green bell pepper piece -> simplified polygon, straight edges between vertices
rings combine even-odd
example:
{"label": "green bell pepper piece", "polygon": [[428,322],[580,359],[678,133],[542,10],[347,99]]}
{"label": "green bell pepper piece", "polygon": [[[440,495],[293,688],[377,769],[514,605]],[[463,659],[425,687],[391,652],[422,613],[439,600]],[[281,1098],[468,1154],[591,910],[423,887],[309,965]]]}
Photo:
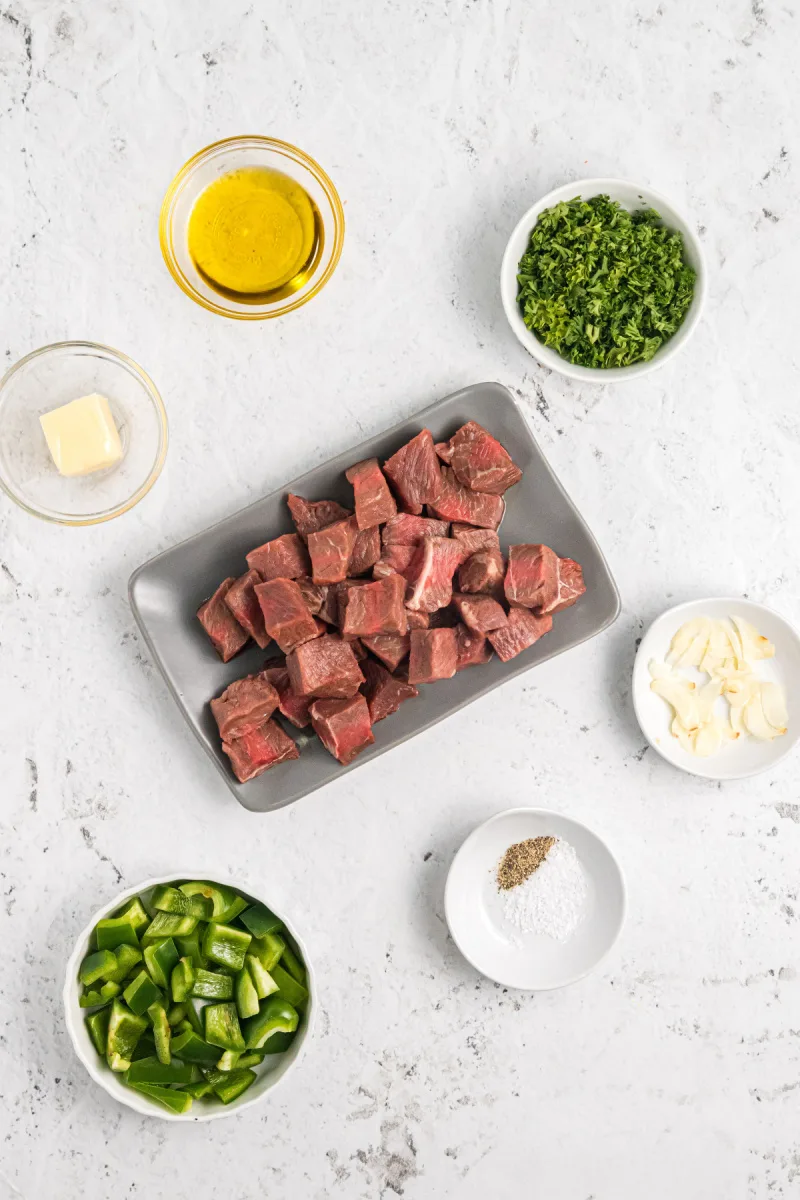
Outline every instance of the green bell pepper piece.
{"label": "green bell pepper piece", "polygon": [[264,905],[260,903],[256,903],[245,909],[239,916],[241,922],[254,938],[260,938],[269,933],[277,933],[283,930],[284,926],[282,921]]}
{"label": "green bell pepper piece", "polygon": [[134,1051],[130,1057],[130,1061],[134,1062],[144,1058],[156,1056],[156,1049],[152,1031],[148,1028],[141,1036]]}
{"label": "green bell pepper piece", "polygon": [[87,1008],[108,1005],[115,996],[119,994],[121,988],[119,984],[113,981],[106,981],[99,990],[86,990],[79,998],[79,1003],[80,1007]]}
{"label": "green bell pepper piece", "polygon": [[187,997],[185,1002],[186,1012],[185,1019],[193,1030],[199,1035],[203,1036],[204,1027],[202,1017],[197,1006],[191,997]]}
{"label": "green bell pepper piece", "polygon": [[302,1006],[308,998],[308,992],[304,985],[296,980],[286,971],[280,965],[276,965],[271,972],[273,979],[278,985],[278,994],[295,1008]]}
{"label": "green bell pepper piece", "polygon": [[210,960],[228,967],[237,972],[243,968],[246,954],[252,938],[250,934],[225,924],[210,922],[207,927],[202,946],[203,952]]}
{"label": "green bell pepper piece", "polygon": [[142,953],[138,948],[128,944],[122,944],[114,951],[116,963],[115,969],[110,979],[117,983],[122,983],[138,963],[142,961]]}
{"label": "green bell pepper piece", "polygon": [[181,885],[180,890],[188,896],[202,896],[212,902],[211,920],[224,923],[232,920],[248,907],[248,902],[240,897],[233,889],[200,881],[191,881]]}
{"label": "green bell pepper piece", "polygon": [[168,989],[172,970],[178,962],[179,956],[175,943],[172,938],[167,938],[160,941],[151,943],[145,946],[144,953],[144,959],[145,965],[154,983],[162,989]]}
{"label": "green bell pepper piece", "polygon": [[259,995],[250,972],[246,967],[236,975],[235,986],[235,997],[238,1014],[241,1019],[256,1016],[259,1010]]}
{"label": "green bell pepper piece", "polygon": [[114,950],[119,946],[125,944],[138,947],[139,941],[135,925],[126,917],[101,919],[95,927],[95,935],[98,949],[105,949]]}
{"label": "green bell pepper piece", "polygon": [[106,1053],[112,1070],[126,1070],[119,1063],[129,1061],[139,1039],[147,1027],[147,1022],[145,1018],[133,1013],[123,1002],[116,997],[112,1003],[108,1029]]}
{"label": "green bell pepper piece", "polygon": [[186,1018],[187,1014],[187,1010],[186,1001],[172,1005],[167,1011],[168,1022],[172,1027],[176,1026]]}
{"label": "green bell pepper piece", "polygon": [[246,967],[250,973],[258,998],[263,999],[278,990],[278,986],[256,956],[248,953],[246,957]]}
{"label": "green bell pepper piece", "polygon": [[171,976],[171,990],[173,1000],[177,1003],[183,1002],[191,991],[195,978],[195,972],[189,959],[182,957],[173,969]]}
{"label": "green bell pepper piece", "polygon": [[281,965],[288,973],[294,979],[302,985],[305,985],[306,977],[306,970],[301,960],[287,943],[281,958]]}
{"label": "green bell pepper piece", "polygon": [[271,973],[279,961],[286,947],[286,941],[278,934],[267,934],[262,938],[254,938],[248,950],[258,959],[266,971]]}
{"label": "green bell pepper piece", "polygon": [[192,997],[204,999],[231,1000],[234,994],[234,982],[233,977],[215,972],[199,969],[195,973],[194,982],[190,993]]}
{"label": "green bell pepper piece", "polygon": [[212,1092],[212,1085],[206,1080],[182,1086],[181,1090],[192,1096],[193,1098],[198,1099],[206,1096]]}
{"label": "green bell pepper piece", "polygon": [[138,896],[132,898],[120,911],[115,914],[117,919],[125,919],[129,921],[137,932],[137,934],[149,924],[150,918],[143,906]]}
{"label": "green bell pepper piece", "polygon": [[131,1010],[138,1016],[142,1015],[161,998],[161,993],[145,970],[140,970],[139,972],[124,991],[122,996]]}
{"label": "green bell pepper piece", "polygon": [[256,1073],[250,1069],[238,1070],[223,1073],[223,1079],[213,1084],[213,1091],[223,1104],[229,1104],[245,1092],[256,1079]]}
{"label": "green bell pepper piece", "polygon": [[167,938],[185,936],[192,933],[197,924],[197,918],[190,915],[179,915],[162,912],[158,912],[143,935],[143,945]]}
{"label": "green bell pepper piece", "polygon": [[205,1040],[210,1044],[218,1046],[222,1049],[241,1052],[245,1049],[245,1045],[238,1019],[236,1007],[232,1002],[205,1006],[203,1013],[205,1026]]}
{"label": "green bell pepper piece", "polygon": [[[163,1002],[157,1002],[148,1007],[148,1015],[152,1021],[157,1060],[162,1064],[169,1065],[171,1061],[171,1052],[170,1048],[171,1030]],[[151,1082],[161,1082],[161,1080],[151,1080]]]}
{"label": "green bell pepper piece", "polygon": [[91,1039],[97,1051],[101,1056],[105,1056],[107,1043],[107,1038],[110,1015],[110,1008],[106,1007],[86,1016],[85,1022]]}
{"label": "green bell pepper piece", "polygon": [[246,1050],[258,1050],[265,1046],[270,1038],[277,1033],[293,1033],[297,1028],[299,1021],[299,1015],[292,1005],[277,994],[268,998],[263,1004],[258,1015],[244,1022],[243,1029]]}
{"label": "green bell pepper piece", "polygon": [[160,886],[155,888],[152,897],[152,905],[158,911],[183,916],[192,916],[200,920],[208,920],[212,915],[212,904],[210,900],[202,895],[190,896],[176,888],[168,886]]}
{"label": "green bell pepper piece", "polygon": [[265,1054],[271,1055],[286,1052],[294,1040],[296,1033],[290,1033],[278,1032],[271,1035],[263,1048]]}
{"label": "green bell pepper piece", "polygon": [[172,1039],[171,1049],[172,1053],[186,1062],[212,1064],[217,1062],[219,1055],[219,1049],[207,1043],[193,1031],[187,1031]]}
{"label": "green bell pepper piece", "polygon": [[238,1068],[242,1069],[259,1065],[263,1062],[265,1055],[263,1051],[253,1051],[240,1055],[236,1064]]}
{"label": "green bell pepper piece", "polygon": [[225,1050],[217,1064],[218,1071],[231,1071],[236,1067],[241,1056],[241,1052],[237,1051]]}
{"label": "green bell pepper piece", "polygon": [[203,937],[205,933],[205,924],[199,922],[196,928],[190,935],[176,937],[175,940],[180,956],[190,958],[195,968],[204,968],[208,965],[201,948]]}
{"label": "green bell pepper piece", "polygon": [[192,1104],[192,1096],[185,1090],[176,1090],[166,1086],[148,1083],[132,1083],[131,1087],[156,1101],[172,1111],[181,1114],[190,1111]]}
{"label": "green bell pepper piece", "polygon": [[131,1084],[139,1083],[172,1084],[187,1084],[192,1082],[192,1064],[182,1063],[163,1064],[156,1058],[144,1058],[133,1063],[126,1073],[125,1082]]}
{"label": "green bell pepper piece", "polygon": [[112,950],[99,950],[90,954],[82,961],[79,973],[79,979],[81,983],[87,986],[101,979],[106,980],[110,978],[117,966],[117,960]]}

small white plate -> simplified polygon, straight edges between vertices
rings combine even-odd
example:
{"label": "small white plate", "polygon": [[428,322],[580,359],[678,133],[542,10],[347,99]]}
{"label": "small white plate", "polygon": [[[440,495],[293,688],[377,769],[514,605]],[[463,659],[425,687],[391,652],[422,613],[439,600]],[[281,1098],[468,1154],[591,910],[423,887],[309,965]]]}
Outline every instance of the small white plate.
{"label": "small white plate", "polygon": [[[461,953],[478,971],[504,986],[530,990],[549,990],[572,984],[592,971],[607,956],[622,929],[626,907],[626,893],[622,871],[607,845],[585,825],[565,815],[539,808],[516,808],[501,813],[474,829],[458,851],[449,870],[445,892],[445,913],[450,932]],[[508,846],[537,836],[554,836],[567,842],[576,850],[589,884],[583,919],[569,940],[561,943],[545,935],[523,933],[504,917],[504,895],[496,885],[496,869]]]}
{"label": "small white plate", "polygon": [[[795,699],[800,693],[800,638],[795,630],[784,618],[765,606],[739,598],[711,598],[681,604],[666,611],[651,625],[640,644],[633,670],[632,694],[635,713],[641,729],[651,746],[672,765],[691,774],[709,779],[728,780],[748,777],[773,767],[791,751],[800,736],[800,723],[795,708]],[[741,616],[776,646],[775,658],[759,662],[757,668],[758,677],[781,684],[786,692],[789,715],[788,733],[772,741],[763,741],[749,736],[727,744],[716,754],[703,759],[685,751],[671,732],[673,711],[666,701],[651,690],[650,660],[664,661],[675,633],[686,621],[703,616],[717,618]]]}

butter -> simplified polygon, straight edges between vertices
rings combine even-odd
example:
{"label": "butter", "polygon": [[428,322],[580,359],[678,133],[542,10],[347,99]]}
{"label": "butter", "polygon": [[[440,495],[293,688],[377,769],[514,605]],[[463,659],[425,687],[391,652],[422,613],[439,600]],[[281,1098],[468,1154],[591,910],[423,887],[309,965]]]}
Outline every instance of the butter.
{"label": "butter", "polygon": [[40,422],[53,460],[60,474],[64,476],[84,475],[107,468],[120,460],[123,453],[120,437],[112,416],[108,400],[102,394],[94,393],[82,397],[40,416]]}

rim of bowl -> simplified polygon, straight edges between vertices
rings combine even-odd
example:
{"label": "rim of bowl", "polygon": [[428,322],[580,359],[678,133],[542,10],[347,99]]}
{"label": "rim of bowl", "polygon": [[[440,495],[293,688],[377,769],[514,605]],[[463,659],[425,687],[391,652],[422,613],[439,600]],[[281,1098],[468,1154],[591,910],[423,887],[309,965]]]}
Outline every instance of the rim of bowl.
{"label": "rim of bowl", "polygon": [[[628,901],[626,878],[619,861],[606,840],[591,827],[568,813],[536,806],[517,806],[495,814],[474,828],[457,849],[449,867],[445,886],[444,899],[445,917],[449,932],[460,953],[479,974],[505,987],[512,987],[516,990],[528,992],[539,992],[554,991],[570,986],[592,974],[608,957],[619,939],[627,919]],[[617,871],[621,890],[621,906],[620,919],[612,940],[606,949],[593,965],[557,983],[544,987],[523,987],[500,980],[489,974],[466,952],[453,931],[449,916],[452,890],[451,880],[456,861],[466,847],[481,834],[486,827],[504,818],[522,813],[533,814],[546,818],[555,816],[581,829],[596,839],[605,850]]]}
{"label": "rim of bowl", "polygon": [[640,713],[639,693],[635,685],[637,669],[646,639],[656,625],[665,619],[695,606],[719,603],[735,605],[747,604],[762,610],[781,623],[800,650],[800,633],[784,615],[768,605],[740,596],[713,596],[682,602],[667,609],[654,618],[642,635],[631,673],[631,696],[634,713],[641,732],[651,747],[670,767],[695,777],[724,783],[753,777],[772,770],[795,750],[796,742],[787,743],[771,762],[753,768],[722,776],[703,770],[701,765],[709,759],[698,759],[698,769],[674,761],[665,754],[663,749],[650,736]]}
{"label": "rim of bowl", "polygon": [[[202,871],[177,871],[147,879],[123,891],[113,901],[98,908],[78,936],[67,962],[62,997],[65,1023],[69,1037],[76,1055],[92,1079],[114,1100],[142,1115],[170,1121],[198,1123],[234,1116],[259,1103],[278,1088],[306,1054],[306,1046],[312,1035],[316,1018],[317,996],[316,976],[304,942],[291,923],[250,886],[250,881]],[[96,923],[134,896],[166,882],[183,878],[205,880],[235,889],[267,905],[285,924],[300,949],[308,975],[310,1003],[307,1010],[305,1031],[296,1055],[289,1066],[270,1087],[240,1104],[199,1113],[178,1114],[138,1100],[138,1093],[131,1091],[131,1097],[118,1095],[110,1090],[105,1082],[107,1073],[101,1066],[102,1060],[95,1055],[94,1061],[86,1054],[76,1034],[70,1009],[70,1001],[78,987],[77,972],[83,945],[89,938]]]}
{"label": "rim of bowl", "polygon": [[[171,182],[163,199],[159,219],[159,240],[163,258],[172,277],[184,294],[205,309],[221,316],[237,320],[253,321],[277,318],[301,307],[319,293],[332,276],[340,260],[344,241],[345,219],[343,205],[333,181],[315,159],[290,142],[261,135],[238,135],[213,142],[196,153],[184,163]],[[174,203],[195,167],[203,160],[222,147],[245,146],[249,144],[265,147],[305,166],[325,191],[334,215],[333,247],[329,263],[309,290],[287,303],[268,311],[248,312],[236,312],[203,296],[195,289],[178,264],[172,249],[172,224],[171,215]]]}
{"label": "rim of bowl", "polygon": [[110,356],[137,376],[149,395],[159,421],[159,442],[157,455],[146,479],[128,499],[112,509],[84,516],[73,517],[53,511],[38,508],[18,495],[0,474],[0,487],[18,506],[31,515],[54,524],[73,527],[90,526],[106,522],[130,510],[149,492],[161,473],[166,457],[169,440],[168,418],[162,398],[152,379],[146,371],[128,355],[108,345],[85,340],[54,342],[30,352],[11,366],[0,379],[0,414],[2,409],[3,394],[7,384],[16,373],[29,363],[54,351],[82,349],[101,352]]}
{"label": "rim of bowl", "polygon": [[[641,184],[618,176],[576,180],[552,189],[532,205],[517,222],[507,242],[501,264],[500,281],[501,301],[511,329],[524,348],[543,365],[567,377],[597,384],[643,376],[665,365],[688,341],[699,323],[707,299],[707,271],[705,257],[700,239],[685,213],[666,196],[648,185]],[[667,207],[684,226],[679,232],[690,242],[697,261],[695,288],[692,304],[681,326],[652,359],[625,367],[601,368],[573,364],[545,345],[523,324],[518,312],[515,286],[513,298],[507,292],[507,281],[516,279],[519,260],[513,261],[511,247],[524,227],[529,233],[542,211],[556,202],[554,198],[567,191],[575,195],[583,195],[584,191],[600,195],[603,190],[615,186],[624,186],[633,190],[656,209]],[[661,216],[665,224],[669,224],[668,218]]]}

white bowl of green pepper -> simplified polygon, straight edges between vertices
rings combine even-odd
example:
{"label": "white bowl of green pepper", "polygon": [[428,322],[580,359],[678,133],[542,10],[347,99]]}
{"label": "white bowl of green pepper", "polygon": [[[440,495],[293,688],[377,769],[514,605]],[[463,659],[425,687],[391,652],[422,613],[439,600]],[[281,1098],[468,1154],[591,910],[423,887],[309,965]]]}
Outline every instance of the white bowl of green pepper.
{"label": "white bowl of green pepper", "polygon": [[301,1058],[313,1026],[317,989],[305,946],[291,925],[241,880],[223,880],[186,872],[145,880],[96,912],[79,937],[67,965],[63,995],[66,1023],[75,1051],[94,1081],[117,1100],[141,1114],[173,1121],[208,1121],[236,1114],[264,1099]]}

